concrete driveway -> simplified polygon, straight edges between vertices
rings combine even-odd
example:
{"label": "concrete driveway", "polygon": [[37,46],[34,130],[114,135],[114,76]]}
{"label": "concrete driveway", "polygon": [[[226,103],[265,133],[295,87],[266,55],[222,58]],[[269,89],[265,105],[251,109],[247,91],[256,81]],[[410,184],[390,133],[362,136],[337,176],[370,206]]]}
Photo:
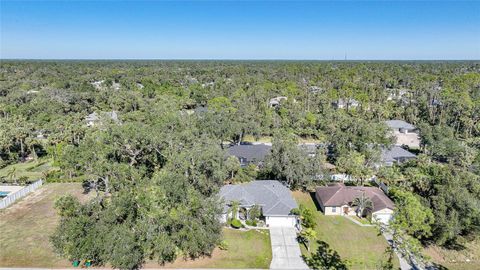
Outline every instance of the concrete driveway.
{"label": "concrete driveway", "polygon": [[298,243],[296,239],[296,232],[295,228],[283,227],[270,227],[270,234],[272,249],[272,261],[269,269],[309,269],[301,257],[301,252]]}

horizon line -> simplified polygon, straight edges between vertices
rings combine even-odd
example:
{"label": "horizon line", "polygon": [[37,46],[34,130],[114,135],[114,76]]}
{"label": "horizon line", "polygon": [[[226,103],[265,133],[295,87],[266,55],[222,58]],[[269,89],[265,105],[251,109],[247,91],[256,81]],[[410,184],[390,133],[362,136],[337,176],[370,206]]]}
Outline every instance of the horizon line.
{"label": "horizon line", "polygon": [[0,58],[0,61],[327,61],[344,62],[367,61],[480,61],[480,59],[366,59],[314,59],[300,58],[296,59],[292,58]]}

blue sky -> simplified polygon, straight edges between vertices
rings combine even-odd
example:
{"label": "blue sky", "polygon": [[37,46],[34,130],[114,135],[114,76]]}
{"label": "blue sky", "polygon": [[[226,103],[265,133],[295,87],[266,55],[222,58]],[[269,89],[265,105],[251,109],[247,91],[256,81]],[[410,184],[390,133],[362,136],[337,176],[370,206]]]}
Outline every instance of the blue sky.
{"label": "blue sky", "polygon": [[480,59],[480,1],[198,1],[20,1],[0,0],[0,58],[53,59],[306,59],[339,60],[344,58],[346,53],[348,59]]}

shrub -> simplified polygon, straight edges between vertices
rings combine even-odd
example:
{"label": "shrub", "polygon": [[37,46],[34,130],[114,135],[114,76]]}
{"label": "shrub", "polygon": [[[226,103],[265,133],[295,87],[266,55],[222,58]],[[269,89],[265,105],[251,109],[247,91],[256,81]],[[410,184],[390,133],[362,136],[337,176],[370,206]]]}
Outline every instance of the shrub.
{"label": "shrub", "polygon": [[225,241],[221,241],[219,245],[218,246],[220,250],[228,250],[229,247],[227,242]]}
{"label": "shrub", "polygon": [[238,229],[242,227],[242,225],[240,221],[241,220],[235,219],[233,219],[230,224],[231,224],[232,227]]}
{"label": "shrub", "polygon": [[252,226],[256,227],[257,226],[257,222],[254,220],[247,220],[246,223],[248,226]]}

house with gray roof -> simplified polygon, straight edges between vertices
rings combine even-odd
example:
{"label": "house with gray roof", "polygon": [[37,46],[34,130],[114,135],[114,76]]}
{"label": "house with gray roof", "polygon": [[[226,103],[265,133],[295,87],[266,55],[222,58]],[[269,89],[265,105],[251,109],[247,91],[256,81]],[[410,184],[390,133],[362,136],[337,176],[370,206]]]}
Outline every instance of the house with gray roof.
{"label": "house with gray roof", "polygon": [[396,131],[403,133],[414,132],[416,129],[416,127],[409,123],[405,121],[401,120],[387,120],[386,123],[388,127]]}
{"label": "house with gray roof", "polygon": [[415,158],[416,158],[416,155],[406,150],[399,146],[393,146],[390,148],[386,148],[382,149],[381,155],[381,159],[382,165],[389,166],[391,166],[396,163],[399,164]]}
{"label": "house with gray roof", "polygon": [[420,144],[420,139],[417,133],[417,128],[413,125],[402,120],[389,120],[385,121],[386,125],[392,130],[393,135],[396,139],[396,145],[405,145],[411,148],[419,148]]}
{"label": "house with gray roof", "polygon": [[247,183],[230,185],[226,185],[221,188],[219,195],[223,203],[224,211],[221,220],[225,222],[232,217],[230,210],[233,202],[239,202],[239,207],[245,209],[246,216],[241,216],[237,213],[236,218],[244,219],[248,218],[248,212],[253,206],[257,205],[261,208],[262,216],[268,226],[283,227],[296,227],[298,222],[297,217],[290,212],[299,206],[293,198],[288,188],[280,182],[275,180],[258,180]]}
{"label": "house with gray roof", "polygon": [[236,145],[230,146],[227,150],[228,155],[237,157],[242,167],[248,166],[250,164],[254,164],[258,166],[262,165],[265,158],[271,151],[272,146],[264,144],[240,144]]}

